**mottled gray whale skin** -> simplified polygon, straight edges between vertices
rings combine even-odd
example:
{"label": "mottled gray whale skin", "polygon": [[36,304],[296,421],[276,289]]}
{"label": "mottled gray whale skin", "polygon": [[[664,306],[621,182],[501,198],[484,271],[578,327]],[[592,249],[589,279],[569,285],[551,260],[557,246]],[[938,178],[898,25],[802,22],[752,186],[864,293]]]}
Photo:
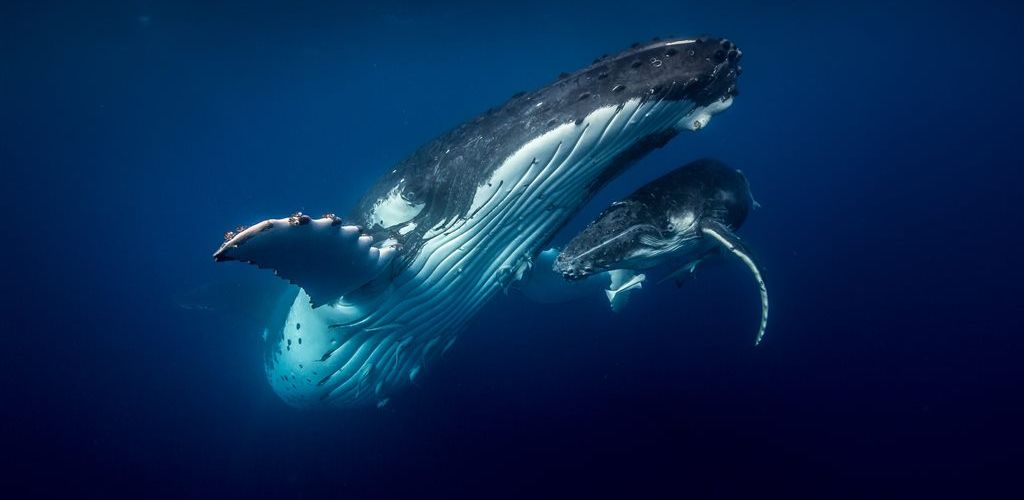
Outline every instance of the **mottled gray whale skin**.
{"label": "mottled gray whale skin", "polygon": [[683,166],[643,186],[622,200],[613,203],[571,240],[561,251],[555,260],[552,268],[568,280],[585,280],[597,274],[615,270],[643,271],[667,264],[675,271],[669,275],[681,283],[705,260],[726,250],[736,256],[750,268],[760,288],[762,301],[762,319],[756,341],[761,342],[766,325],[768,308],[767,290],[760,270],[752,254],[734,232],[740,228],[755,205],[747,180],[742,173],[716,160],[702,159]]}
{"label": "mottled gray whale skin", "polygon": [[[509,101],[431,141],[382,176],[344,218],[329,214],[316,219],[301,213],[229,232],[214,256],[217,261],[235,260],[274,270],[277,275],[301,287],[289,311],[267,327],[267,376],[276,393],[294,407],[385,404],[392,393],[408,384],[453,344],[468,319],[496,294],[523,276],[543,247],[602,186],[636,160],[684,130],[700,130],[711,116],[729,107],[735,94],[741,53],[729,40],[703,38],[661,40],[633,47],[617,55],[599,58],[590,67],[562,76],[541,90],[515,95]],[[339,178],[339,189],[352,189]]]}

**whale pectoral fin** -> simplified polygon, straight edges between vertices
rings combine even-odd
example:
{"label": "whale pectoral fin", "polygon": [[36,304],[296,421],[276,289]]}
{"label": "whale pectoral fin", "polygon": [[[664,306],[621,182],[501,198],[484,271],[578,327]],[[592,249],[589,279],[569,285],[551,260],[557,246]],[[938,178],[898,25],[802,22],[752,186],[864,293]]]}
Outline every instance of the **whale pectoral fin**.
{"label": "whale pectoral fin", "polygon": [[625,306],[628,300],[630,293],[634,290],[642,288],[642,283],[646,278],[645,274],[638,274],[630,270],[621,269],[609,271],[611,282],[609,288],[604,291],[609,301],[611,309],[615,312],[621,311]]}
{"label": "whale pectoral fin", "polygon": [[761,320],[756,339],[755,345],[759,344],[763,338],[766,328],[769,306],[766,286],[758,266],[755,262],[752,254],[738,237],[727,227],[720,223],[712,221],[703,223],[701,229],[704,234],[711,237],[746,264],[753,274],[759,287],[762,310]]}
{"label": "whale pectoral fin", "polygon": [[288,218],[266,220],[236,233],[227,233],[225,243],[212,255],[217,262],[236,260],[256,265],[260,268],[273,269],[278,276],[301,287],[309,295],[313,308],[333,301],[369,282],[384,270],[398,252],[396,246],[375,247],[371,236],[362,234],[358,226],[342,225],[340,219],[330,215],[315,220],[300,213]]}

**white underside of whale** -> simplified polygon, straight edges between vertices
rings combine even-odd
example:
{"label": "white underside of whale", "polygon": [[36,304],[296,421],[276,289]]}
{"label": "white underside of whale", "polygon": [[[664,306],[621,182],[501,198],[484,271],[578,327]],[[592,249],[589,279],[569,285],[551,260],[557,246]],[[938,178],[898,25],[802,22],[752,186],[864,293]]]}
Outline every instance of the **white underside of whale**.
{"label": "white underside of whale", "polygon": [[[477,190],[468,217],[445,221],[430,230],[414,259],[386,288],[368,296],[311,309],[309,298],[301,291],[289,311],[281,335],[270,335],[276,342],[266,374],[275,392],[292,406],[322,405],[349,406],[379,403],[410,382],[452,345],[467,321],[484,303],[520,276],[547,240],[587,200],[589,184],[598,178],[608,163],[642,137],[672,128],[693,129],[705,126],[710,115],[727,108],[731,100],[698,109],[688,102],[641,102],[635,98],[620,107],[598,108],[578,124],[569,122],[533,139],[509,156]],[[386,216],[401,221],[422,207],[409,206],[399,210],[388,209]],[[402,200],[394,199],[381,205],[390,208]]]}

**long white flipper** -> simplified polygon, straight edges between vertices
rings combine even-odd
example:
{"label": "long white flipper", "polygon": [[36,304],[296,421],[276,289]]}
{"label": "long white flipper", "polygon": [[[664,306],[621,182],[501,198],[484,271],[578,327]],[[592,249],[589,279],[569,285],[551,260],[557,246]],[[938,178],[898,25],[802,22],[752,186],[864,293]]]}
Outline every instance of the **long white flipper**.
{"label": "long white flipper", "polygon": [[365,284],[382,272],[397,253],[395,246],[374,247],[372,236],[362,234],[358,226],[342,225],[340,219],[330,214],[316,220],[300,213],[288,218],[266,220],[239,232],[226,234],[226,241],[213,255],[216,261],[236,260],[253,264],[260,268],[273,269],[278,276],[303,288],[309,296],[314,307],[333,301]]}
{"label": "long white flipper", "polygon": [[762,310],[761,320],[755,345],[759,344],[763,338],[766,329],[769,306],[766,286],[758,267],[742,242],[734,233],[725,226],[717,222],[707,222],[702,225],[702,232],[710,236],[745,263],[752,272],[758,284],[760,291]]}

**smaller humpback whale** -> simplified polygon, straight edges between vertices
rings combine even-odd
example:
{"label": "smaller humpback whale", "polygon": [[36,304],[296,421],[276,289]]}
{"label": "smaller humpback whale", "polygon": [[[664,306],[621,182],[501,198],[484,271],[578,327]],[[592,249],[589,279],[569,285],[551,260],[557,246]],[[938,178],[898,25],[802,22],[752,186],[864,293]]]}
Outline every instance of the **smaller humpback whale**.
{"label": "smaller humpback whale", "polygon": [[[675,270],[665,279],[674,278],[679,283],[693,273],[699,264],[724,249],[735,255],[750,268],[759,286],[762,305],[762,316],[756,339],[757,344],[762,340],[767,323],[768,305],[767,291],[762,275],[751,253],[734,232],[740,227],[755,204],[746,179],[742,173],[714,160],[703,159],[683,166],[643,186],[624,199],[613,203],[568,243],[554,261],[553,270],[572,282],[607,281],[604,273],[647,270],[665,264],[673,264]],[[614,309],[616,294],[637,287],[644,277],[641,273],[617,288],[613,287],[606,291]]]}

